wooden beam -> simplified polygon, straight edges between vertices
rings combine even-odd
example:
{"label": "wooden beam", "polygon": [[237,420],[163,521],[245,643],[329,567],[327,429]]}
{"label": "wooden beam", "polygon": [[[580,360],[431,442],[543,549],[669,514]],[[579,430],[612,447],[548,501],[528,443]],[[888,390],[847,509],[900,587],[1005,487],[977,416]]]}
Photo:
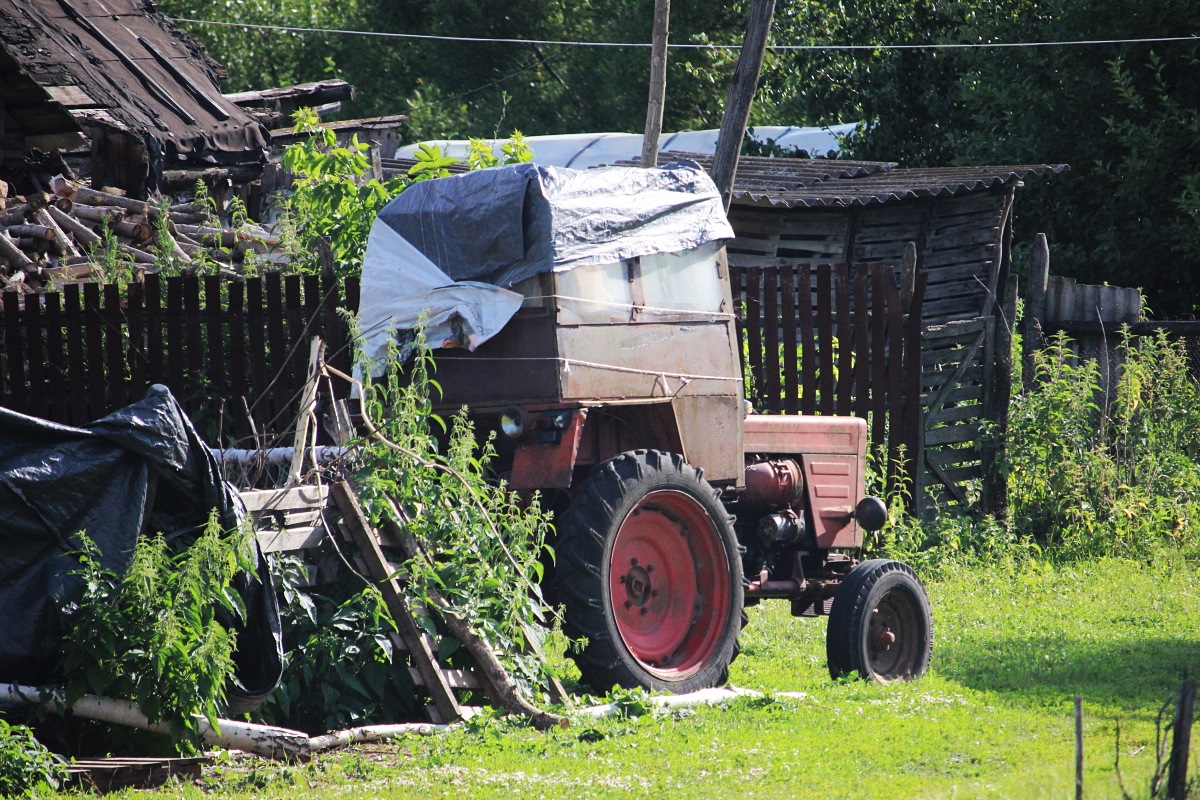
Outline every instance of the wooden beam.
{"label": "wooden beam", "polygon": [[753,0],[744,40],[730,85],[712,168],[712,176],[722,197],[725,209],[729,209],[738,159],[761,69],[776,0]]}
{"label": "wooden beam", "polygon": [[656,166],[661,132],[666,86],[666,71],[670,0],[656,0],[652,40],[649,92],[646,121],[641,158],[641,167],[648,168]]}

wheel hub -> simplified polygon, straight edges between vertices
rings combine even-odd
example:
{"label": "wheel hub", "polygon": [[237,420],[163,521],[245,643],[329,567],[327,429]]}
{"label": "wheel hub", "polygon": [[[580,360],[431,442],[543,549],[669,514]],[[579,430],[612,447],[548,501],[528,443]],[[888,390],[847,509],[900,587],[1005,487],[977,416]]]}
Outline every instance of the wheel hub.
{"label": "wheel hub", "polygon": [[650,565],[648,567],[634,566],[620,580],[624,584],[627,597],[627,605],[638,606],[645,606],[651,596],[652,590],[651,586],[650,573],[654,566]]}

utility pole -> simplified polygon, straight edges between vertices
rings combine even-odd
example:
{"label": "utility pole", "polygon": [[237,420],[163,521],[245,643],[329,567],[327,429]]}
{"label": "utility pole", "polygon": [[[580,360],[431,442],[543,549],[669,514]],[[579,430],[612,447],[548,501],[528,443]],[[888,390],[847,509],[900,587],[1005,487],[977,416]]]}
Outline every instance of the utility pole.
{"label": "utility pole", "polygon": [[641,160],[642,167],[647,168],[656,166],[662,123],[666,85],[666,67],[670,0],[656,0],[654,16],[648,103]]}
{"label": "utility pole", "polygon": [[727,99],[712,168],[712,176],[722,198],[727,212],[730,205],[733,183],[742,141],[744,136],[763,60],[775,4],[775,0],[754,0],[750,13],[743,45],[736,64]]}

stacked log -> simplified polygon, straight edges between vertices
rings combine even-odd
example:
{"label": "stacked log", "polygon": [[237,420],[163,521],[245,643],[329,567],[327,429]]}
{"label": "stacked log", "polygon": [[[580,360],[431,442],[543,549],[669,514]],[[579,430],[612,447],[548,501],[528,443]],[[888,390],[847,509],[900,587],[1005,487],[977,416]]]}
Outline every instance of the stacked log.
{"label": "stacked log", "polygon": [[234,229],[223,225],[199,203],[156,204],[127,197],[117,190],[90,187],[59,175],[50,181],[50,191],[10,198],[0,186],[0,288],[28,293],[58,288],[65,283],[112,279],[104,274],[104,260],[121,259],[134,277],[170,268],[171,273],[193,271],[211,272],[215,269],[230,277],[240,274],[248,252],[265,262],[277,261],[278,237],[251,222]]}

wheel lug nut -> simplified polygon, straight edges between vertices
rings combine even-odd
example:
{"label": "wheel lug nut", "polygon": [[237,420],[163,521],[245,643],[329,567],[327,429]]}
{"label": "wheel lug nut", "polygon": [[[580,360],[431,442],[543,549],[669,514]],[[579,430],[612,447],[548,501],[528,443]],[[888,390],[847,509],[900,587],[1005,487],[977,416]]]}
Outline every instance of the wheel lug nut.
{"label": "wheel lug nut", "polygon": [[648,610],[644,607],[640,609],[640,614],[642,615],[646,615]]}
{"label": "wheel lug nut", "polygon": [[626,600],[624,604],[624,608],[628,609],[632,607],[632,601],[628,600]]}
{"label": "wheel lug nut", "polygon": [[622,584],[626,583],[627,577],[628,576],[623,575],[619,577],[619,582]]}
{"label": "wheel lug nut", "polygon": [[638,565],[638,559],[636,558],[631,558],[631,565],[636,566]]}
{"label": "wheel lug nut", "polygon": [[657,597],[659,593],[658,590],[651,590],[651,597]]}
{"label": "wheel lug nut", "polygon": [[647,573],[650,573],[654,571],[654,565],[650,564],[645,567]]}

